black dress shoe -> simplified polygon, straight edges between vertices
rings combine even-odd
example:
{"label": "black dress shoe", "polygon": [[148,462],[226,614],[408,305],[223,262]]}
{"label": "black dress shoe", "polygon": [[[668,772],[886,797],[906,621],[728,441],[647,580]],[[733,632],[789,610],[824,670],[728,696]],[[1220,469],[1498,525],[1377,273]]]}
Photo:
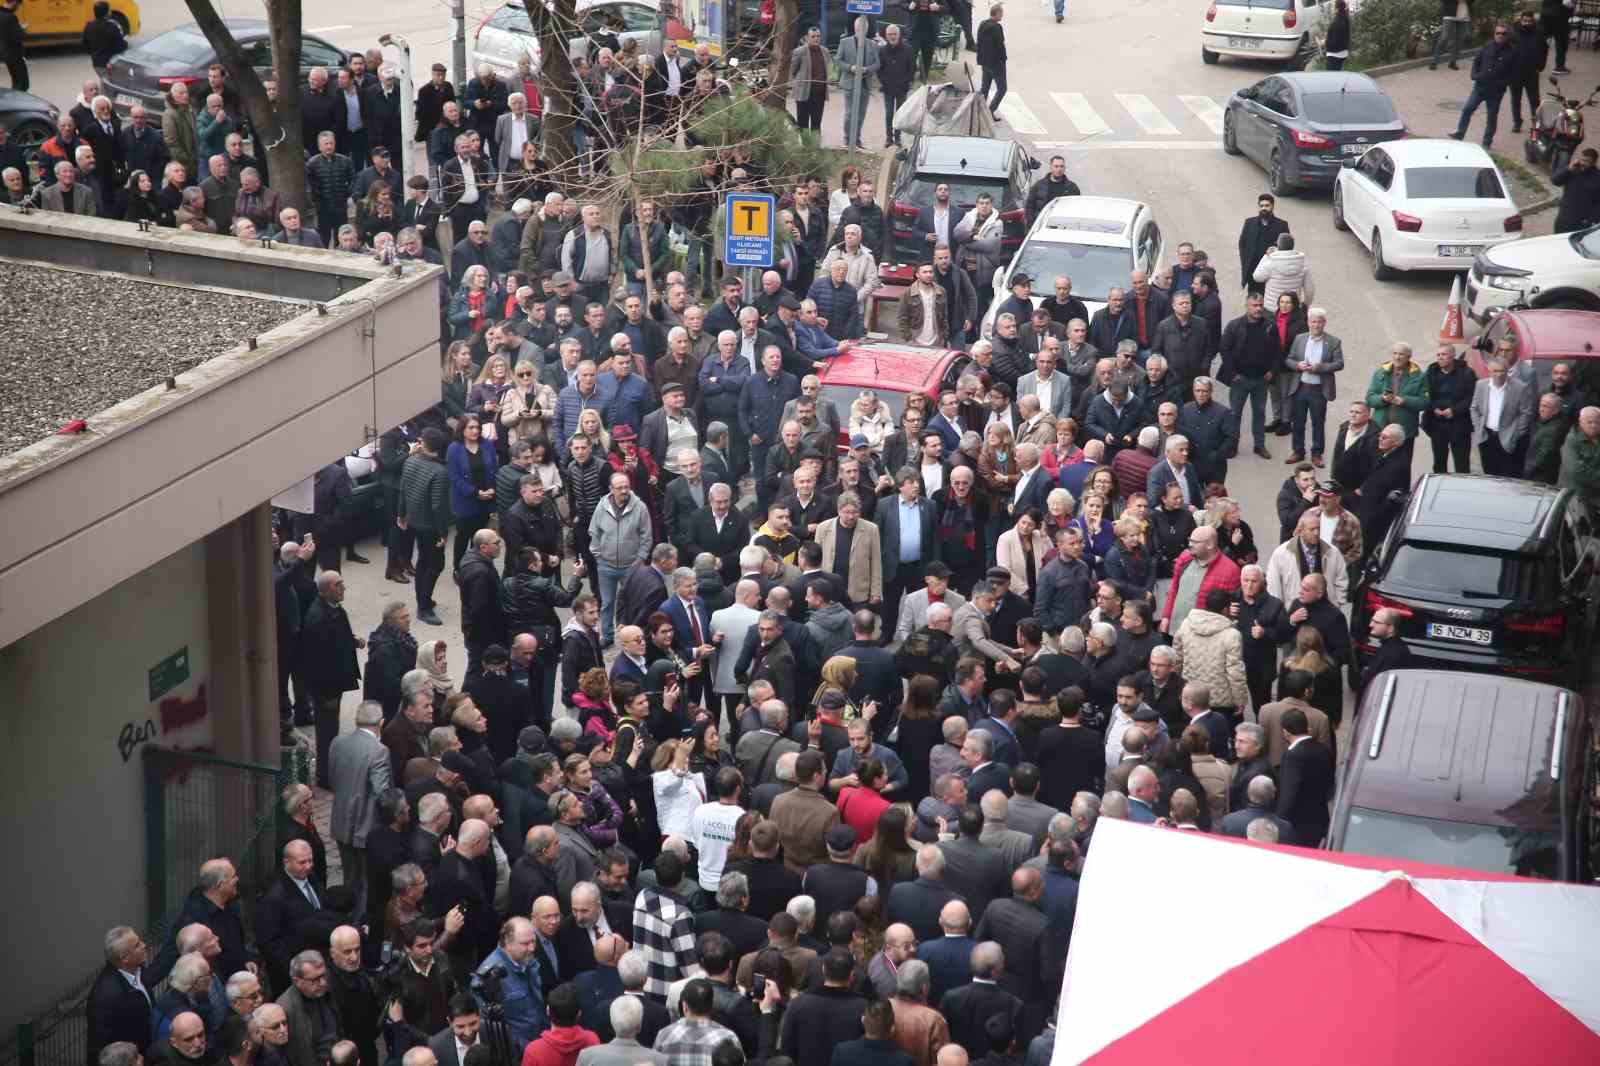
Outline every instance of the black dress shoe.
{"label": "black dress shoe", "polygon": [[369,559],[360,555],[353,550],[347,550],[346,557],[347,560],[358,564],[366,564],[371,563]]}
{"label": "black dress shoe", "polygon": [[434,610],[429,609],[427,610],[419,610],[416,617],[420,621],[426,624],[438,626],[444,624]]}

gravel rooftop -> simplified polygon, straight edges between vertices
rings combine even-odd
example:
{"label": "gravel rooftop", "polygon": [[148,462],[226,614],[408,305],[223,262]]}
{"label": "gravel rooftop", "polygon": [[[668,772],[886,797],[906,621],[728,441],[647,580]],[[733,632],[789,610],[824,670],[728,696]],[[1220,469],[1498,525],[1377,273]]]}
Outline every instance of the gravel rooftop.
{"label": "gravel rooftop", "polygon": [[0,317],[0,352],[5,352],[0,399],[0,454],[10,454],[49,435],[71,420],[91,416],[301,313],[303,307],[267,300],[148,283],[131,278],[92,274],[0,261],[0,287],[6,310]]}

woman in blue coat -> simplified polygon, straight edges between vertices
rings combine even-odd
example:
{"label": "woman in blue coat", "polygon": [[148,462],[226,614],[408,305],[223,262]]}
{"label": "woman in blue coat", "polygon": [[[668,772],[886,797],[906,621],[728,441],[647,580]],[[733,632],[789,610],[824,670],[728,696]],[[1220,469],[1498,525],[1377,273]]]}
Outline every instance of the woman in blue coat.
{"label": "woman in blue coat", "polygon": [[467,412],[458,423],[454,440],[447,449],[446,462],[450,485],[451,510],[456,522],[456,537],[453,549],[453,565],[459,563],[474,533],[485,526],[494,507],[494,482],[497,465],[494,441],[483,438],[479,415]]}

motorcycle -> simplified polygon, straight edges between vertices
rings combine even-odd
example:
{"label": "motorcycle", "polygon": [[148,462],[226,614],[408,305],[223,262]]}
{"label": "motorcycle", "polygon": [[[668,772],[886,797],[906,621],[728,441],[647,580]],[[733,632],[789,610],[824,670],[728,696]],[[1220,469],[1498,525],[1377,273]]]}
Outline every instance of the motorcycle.
{"label": "motorcycle", "polygon": [[1551,174],[1565,166],[1585,137],[1583,109],[1595,103],[1600,94],[1600,86],[1585,100],[1565,97],[1560,90],[1559,79],[1552,77],[1548,79],[1554,89],[1548,92],[1532,117],[1527,141],[1524,146],[1526,160],[1531,164],[1547,163]]}

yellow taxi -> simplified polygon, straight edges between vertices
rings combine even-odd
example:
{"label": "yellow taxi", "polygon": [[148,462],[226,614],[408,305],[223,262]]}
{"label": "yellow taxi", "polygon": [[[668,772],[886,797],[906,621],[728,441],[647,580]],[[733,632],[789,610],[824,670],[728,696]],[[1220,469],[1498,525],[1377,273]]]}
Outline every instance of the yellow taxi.
{"label": "yellow taxi", "polygon": [[[28,45],[58,45],[78,42],[81,38],[84,27],[93,17],[94,0],[23,0],[15,13],[26,29]],[[109,0],[111,11],[110,17],[120,23],[125,35],[131,37],[140,32],[140,11],[137,0]]]}

